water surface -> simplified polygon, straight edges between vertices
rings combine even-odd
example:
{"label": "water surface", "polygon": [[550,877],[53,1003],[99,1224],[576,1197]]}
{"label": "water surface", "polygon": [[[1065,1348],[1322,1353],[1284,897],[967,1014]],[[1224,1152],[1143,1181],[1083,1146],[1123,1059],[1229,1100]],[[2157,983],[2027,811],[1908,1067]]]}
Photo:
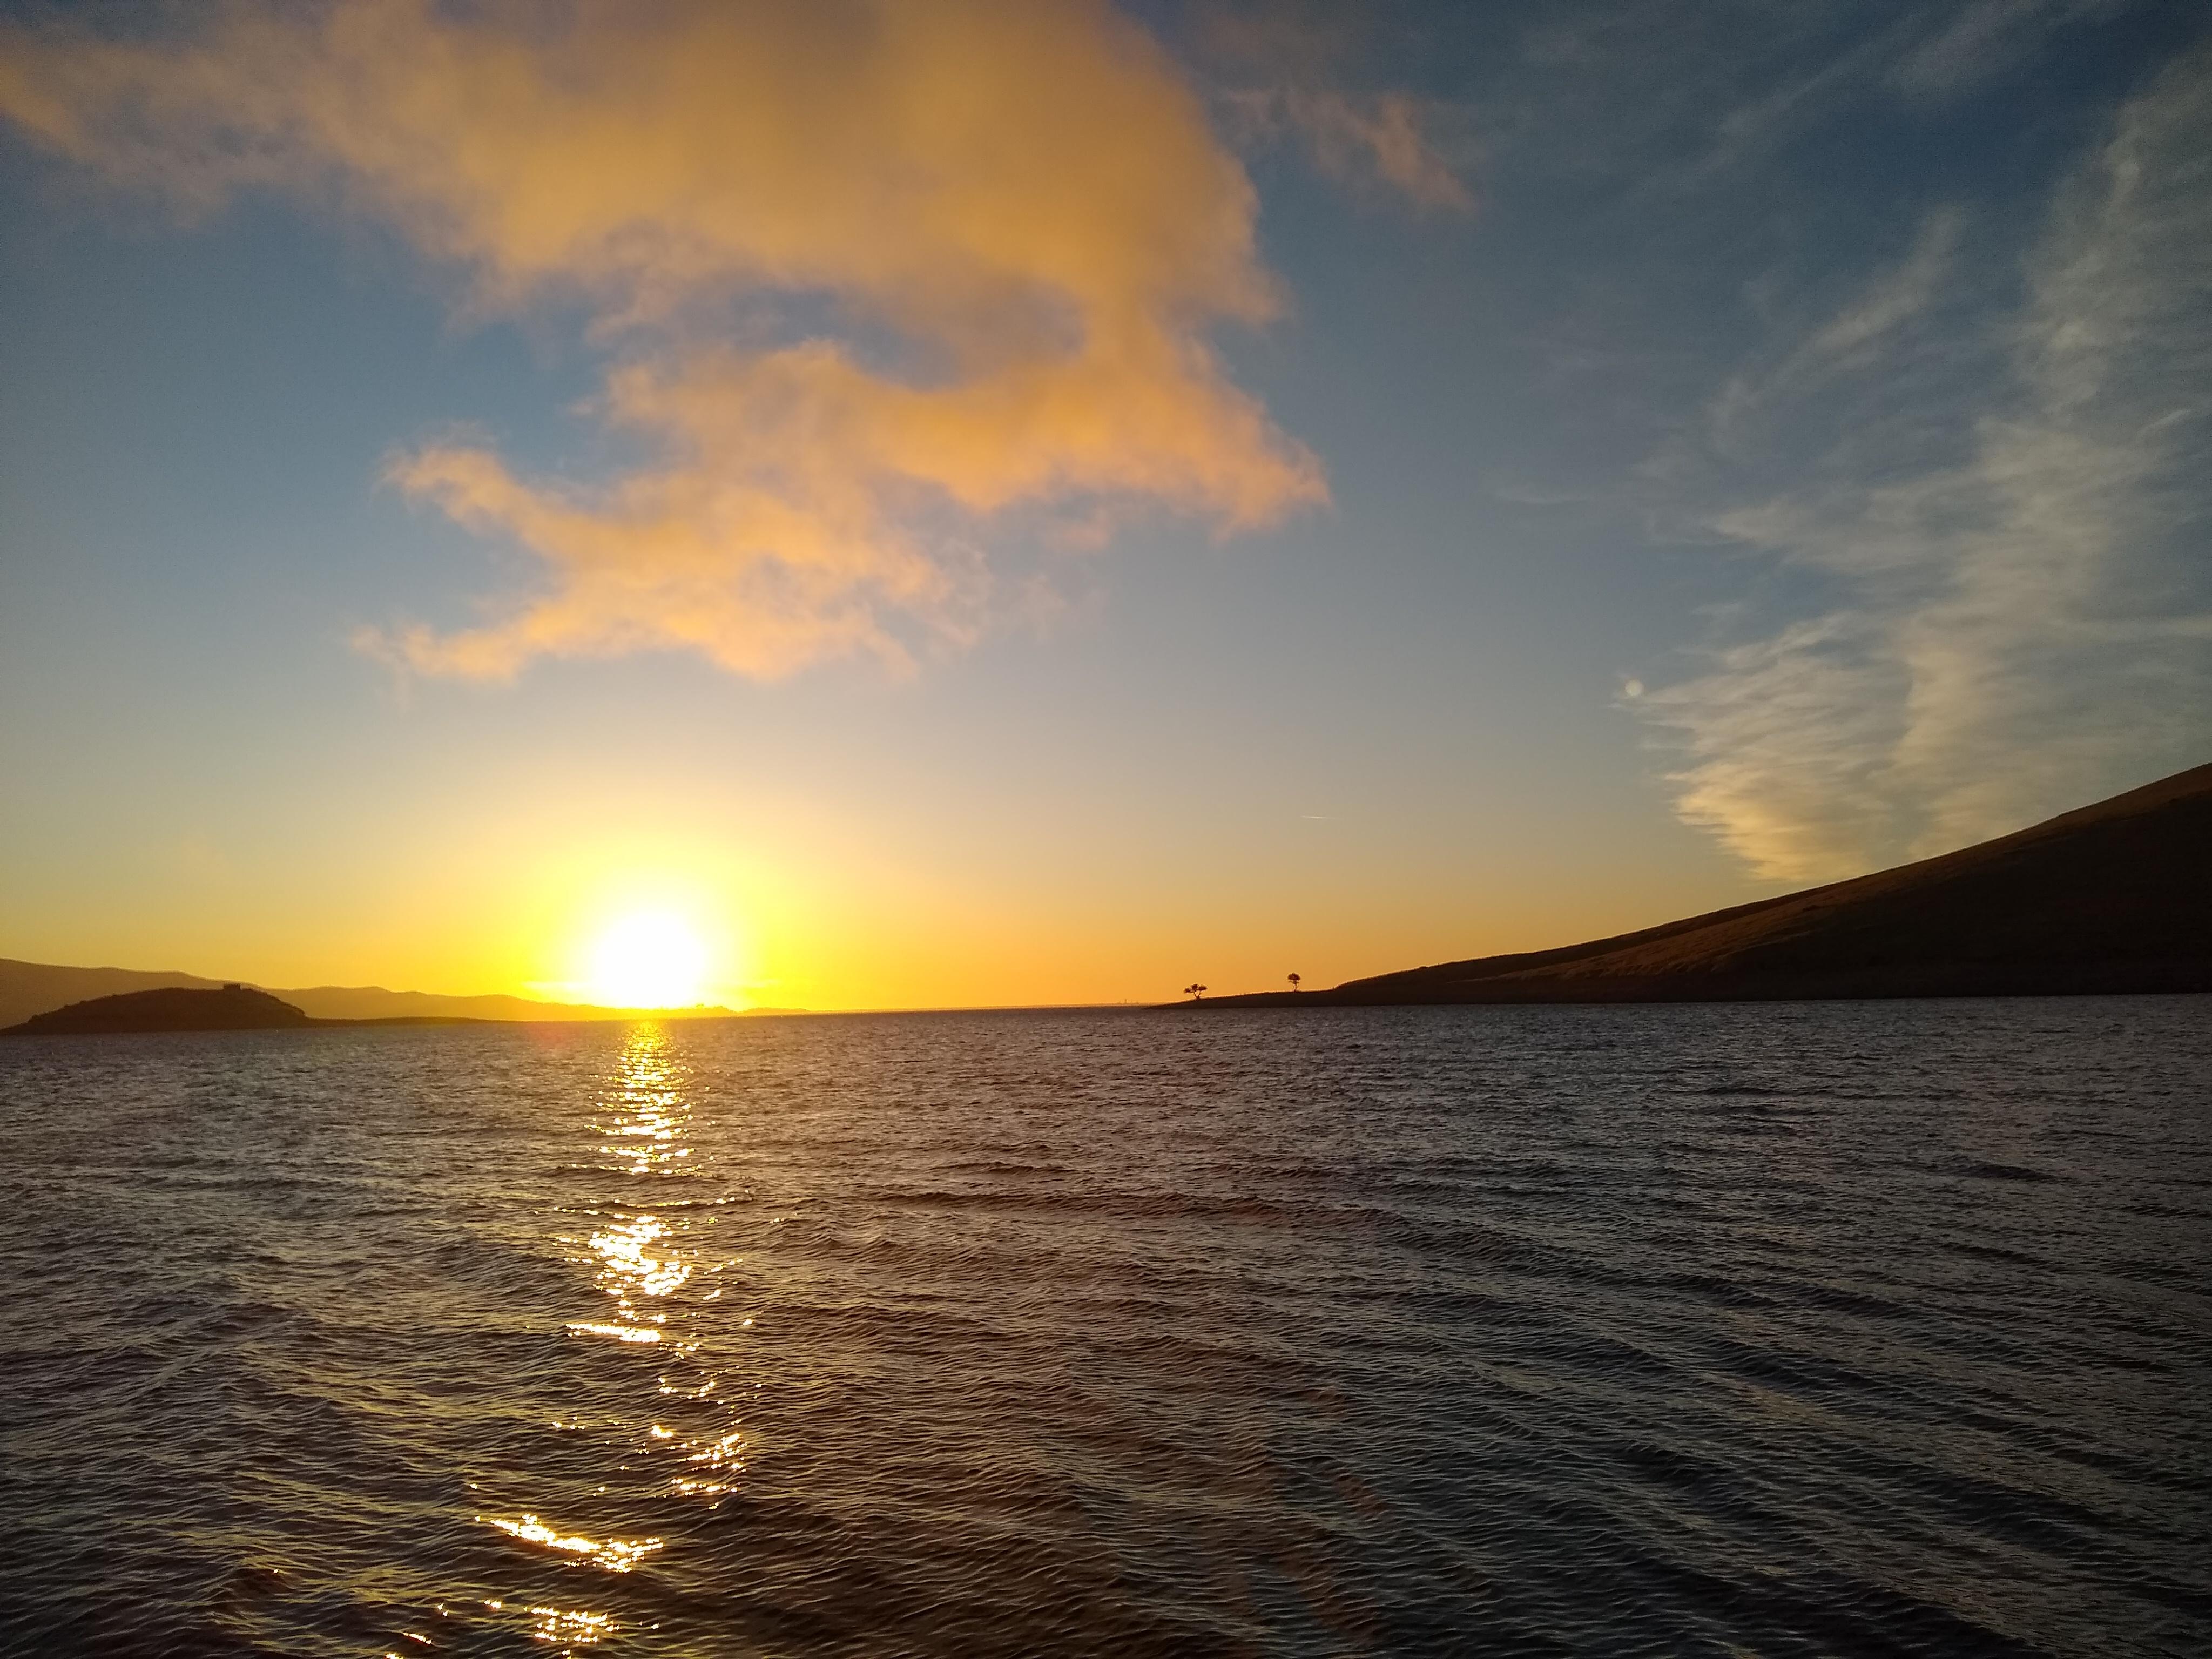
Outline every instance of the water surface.
{"label": "water surface", "polygon": [[0,1047],[0,1647],[34,1654],[2112,1654],[2212,1652],[2212,999],[1737,1006],[985,1015],[27,1040]]}

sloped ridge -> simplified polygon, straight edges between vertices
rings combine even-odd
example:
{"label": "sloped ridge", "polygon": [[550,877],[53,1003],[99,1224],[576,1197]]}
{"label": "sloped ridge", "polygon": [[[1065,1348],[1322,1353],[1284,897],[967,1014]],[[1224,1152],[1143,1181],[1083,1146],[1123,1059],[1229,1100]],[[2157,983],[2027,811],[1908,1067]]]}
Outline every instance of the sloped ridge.
{"label": "sloped ridge", "polygon": [[[1651,1000],[2212,990],[2212,765],[2202,766],[1984,843],[1868,876],[1558,950],[1468,959],[1358,980],[1295,1000],[1319,1004]],[[1212,1000],[1212,1006],[1292,1002],[1291,993]]]}

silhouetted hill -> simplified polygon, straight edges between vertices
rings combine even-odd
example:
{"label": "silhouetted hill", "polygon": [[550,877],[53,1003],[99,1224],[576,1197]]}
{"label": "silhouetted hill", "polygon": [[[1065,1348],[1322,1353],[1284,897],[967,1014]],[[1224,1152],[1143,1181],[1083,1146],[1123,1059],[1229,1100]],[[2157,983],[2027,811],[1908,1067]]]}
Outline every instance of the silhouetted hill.
{"label": "silhouetted hill", "polygon": [[[275,989],[271,994],[300,1007],[311,1019],[343,1021],[410,1020],[574,1021],[626,1019],[638,1017],[638,1011],[593,1006],[544,1002],[505,995],[457,996],[387,990],[380,987]],[[75,1002],[160,988],[218,990],[228,981],[179,972],[64,966],[0,958],[0,1028]],[[656,1018],[728,1014],[722,1007],[705,1007],[656,1013]]]}
{"label": "silhouetted hill", "polygon": [[313,1023],[301,1009],[261,991],[230,984],[213,989],[172,987],[131,992],[82,1001],[38,1015],[0,1032],[0,1036],[24,1036],[261,1030],[309,1027]]}
{"label": "silhouetted hill", "polygon": [[1183,1007],[1699,1000],[2212,991],[2212,765],[2205,765],[1988,842],[1891,870],[1578,945],[1437,964],[1347,982],[1326,991],[1218,997]]}
{"label": "silhouetted hill", "polygon": [[[363,1018],[311,1018],[300,1007],[259,989],[228,982],[216,988],[166,987],[121,994],[73,1003],[0,1030],[0,1036],[177,1031],[514,1024],[462,1015],[412,1013]],[[695,1018],[726,1011],[702,1008],[655,1012],[654,1018]],[[422,997],[417,1000],[431,1003],[504,1000],[500,999],[447,999]],[[612,1011],[589,1011],[612,1016]]]}
{"label": "silhouetted hill", "polygon": [[70,1004],[135,991],[169,988],[218,990],[225,981],[179,972],[132,970],[112,968],[76,968],[0,958],[0,1027]]}

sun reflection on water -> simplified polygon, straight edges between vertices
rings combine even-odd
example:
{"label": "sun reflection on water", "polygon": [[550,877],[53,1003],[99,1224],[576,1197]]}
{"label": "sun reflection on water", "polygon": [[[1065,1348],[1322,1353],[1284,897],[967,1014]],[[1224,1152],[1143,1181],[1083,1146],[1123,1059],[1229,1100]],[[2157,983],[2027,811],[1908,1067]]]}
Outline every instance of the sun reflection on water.
{"label": "sun reflection on water", "polygon": [[664,1541],[658,1538],[629,1539],[595,1539],[583,1534],[564,1534],[544,1522],[536,1514],[526,1513],[518,1517],[479,1516],[488,1524],[522,1541],[584,1558],[614,1572],[630,1572],[643,1559],[664,1547]]}
{"label": "sun reflection on water", "polygon": [[534,1620],[530,1633],[534,1640],[548,1644],[560,1643],[570,1648],[595,1645],[614,1633],[617,1626],[609,1614],[535,1605],[523,1610]]}
{"label": "sun reflection on water", "polygon": [[682,1140],[691,1114],[683,1091],[683,1071],[672,1054],[667,1034],[659,1024],[643,1024],[634,1028],[622,1062],[618,1091],[613,1103],[618,1115],[613,1121],[598,1126],[602,1133],[615,1138],[605,1143],[602,1149],[629,1164],[631,1173],[641,1175],[661,1171],[691,1156],[691,1148]]}
{"label": "sun reflection on water", "polygon": [[[640,1535],[635,1476],[646,1473],[661,1499],[718,1500],[744,1469],[745,1439],[714,1351],[752,1321],[732,1318],[715,1279],[733,1262],[711,1249],[720,1195],[702,1196],[702,1170],[690,1140],[693,1109],[680,1048],[660,1025],[642,1023],[631,1030],[591,1130],[597,1139],[600,1170],[617,1182],[582,1212],[590,1222],[563,1240],[604,1299],[604,1313],[565,1322],[571,1337],[655,1347],[664,1355],[653,1400],[626,1422],[620,1412],[568,1413],[553,1419],[556,1429],[609,1436],[604,1466],[635,1494],[619,1513],[630,1525],[608,1528],[577,1524],[603,1499],[574,1491],[518,1513],[480,1514],[476,1519],[520,1543],[583,1565],[626,1575],[665,1547],[659,1535]],[[534,1639],[569,1650],[608,1640],[617,1627],[608,1613],[532,1605]]]}
{"label": "sun reflection on water", "polygon": [[487,1599],[482,1605],[493,1613],[518,1615],[529,1621],[526,1633],[532,1639],[547,1644],[560,1644],[564,1653],[573,1653],[575,1649],[594,1646],[617,1634],[623,1626],[612,1614],[543,1604],[512,1605],[501,1599]]}

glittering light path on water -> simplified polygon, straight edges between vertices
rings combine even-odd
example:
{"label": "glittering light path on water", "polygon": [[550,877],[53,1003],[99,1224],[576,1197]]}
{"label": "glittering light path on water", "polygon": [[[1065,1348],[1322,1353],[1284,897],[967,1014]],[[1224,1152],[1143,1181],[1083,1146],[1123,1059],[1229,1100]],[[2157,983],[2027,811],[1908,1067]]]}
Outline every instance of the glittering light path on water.
{"label": "glittering light path on water", "polygon": [[[690,1138],[693,1112],[684,1066],[664,1027],[647,1023],[631,1028],[592,1132],[598,1137],[595,1168],[613,1182],[580,1215],[594,1224],[586,1236],[555,1231],[568,1260],[588,1273],[607,1305],[605,1316],[567,1321],[569,1336],[659,1349],[653,1398],[638,1401],[649,1420],[595,1423],[577,1418],[559,1425],[608,1437],[604,1455],[623,1475],[648,1471],[672,1497],[710,1502],[727,1492],[744,1466],[744,1437],[729,1395],[726,1370],[694,1316],[692,1297],[719,1302],[724,1287],[709,1284],[734,1265],[709,1249],[720,1202],[703,1191],[715,1178]],[[668,1546],[663,1537],[607,1535],[562,1526],[527,1510],[519,1515],[480,1514],[478,1521],[525,1546],[551,1552],[611,1573],[628,1574]],[[600,1643],[623,1628],[609,1613],[525,1607],[535,1639],[571,1647]],[[573,1224],[579,1212],[560,1209],[551,1218],[556,1227]]]}

